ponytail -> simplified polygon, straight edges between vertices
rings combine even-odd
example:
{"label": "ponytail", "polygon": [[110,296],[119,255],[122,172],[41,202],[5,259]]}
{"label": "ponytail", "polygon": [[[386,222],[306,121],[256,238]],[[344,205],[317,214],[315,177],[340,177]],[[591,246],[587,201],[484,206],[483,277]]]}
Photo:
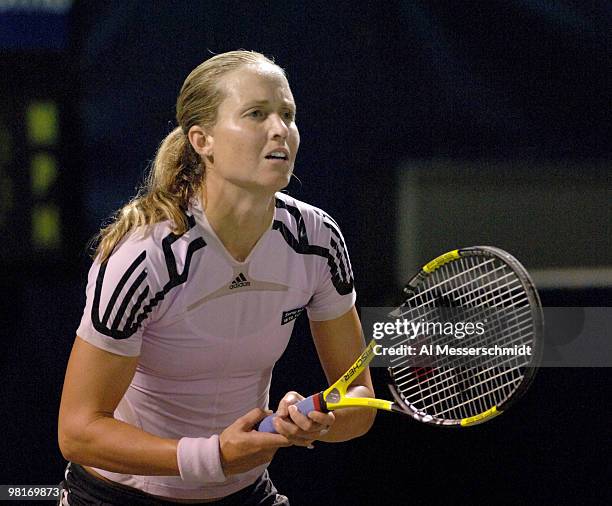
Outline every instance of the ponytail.
{"label": "ponytail", "polygon": [[187,231],[188,225],[185,213],[191,200],[201,186],[203,173],[201,161],[191,145],[181,127],[176,127],[160,144],[154,161],[147,176],[145,183],[134,198],[117,212],[112,223],[101,230],[97,237],[98,242],[94,256],[99,258],[100,263],[107,260],[118,242],[132,229],[168,220],[173,224],[173,232],[180,235]]}

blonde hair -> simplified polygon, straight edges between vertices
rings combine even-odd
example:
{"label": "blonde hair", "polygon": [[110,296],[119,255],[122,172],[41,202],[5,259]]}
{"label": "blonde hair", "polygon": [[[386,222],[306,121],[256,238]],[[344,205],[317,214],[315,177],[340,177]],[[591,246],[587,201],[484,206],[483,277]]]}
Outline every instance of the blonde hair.
{"label": "blonde hair", "polygon": [[238,50],[216,55],[197,66],[186,78],[178,97],[176,107],[176,118],[178,125],[161,143],[143,184],[134,198],[115,213],[112,223],[101,229],[94,240],[98,242],[94,256],[98,256],[101,263],[107,260],[118,242],[132,229],[168,220],[173,224],[173,232],[179,235],[185,233],[189,229],[185,213],[190,201],[202,187],[205,171],[204,163],[193,148],[187,137],[190,128],[195,125],[210,127],[215,124],[219,106],[224,99],[223,90],[218,84],[224,75],[245,65],[260,64],[273,64],[284,74],[283,70],[262,54],[254,51]]}

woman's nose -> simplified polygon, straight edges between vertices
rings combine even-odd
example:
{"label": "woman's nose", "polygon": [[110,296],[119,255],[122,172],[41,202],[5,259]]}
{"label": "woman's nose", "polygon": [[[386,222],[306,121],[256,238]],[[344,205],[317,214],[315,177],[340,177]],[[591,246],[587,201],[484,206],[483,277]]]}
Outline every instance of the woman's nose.
{"label": "woman's nose", "polygon": [[271,137],[277,137],[286,138],[288,135],[289,129],[287,125],[280,115],[276,114],[273,114],[269,116],[271,123],[270,131]]}

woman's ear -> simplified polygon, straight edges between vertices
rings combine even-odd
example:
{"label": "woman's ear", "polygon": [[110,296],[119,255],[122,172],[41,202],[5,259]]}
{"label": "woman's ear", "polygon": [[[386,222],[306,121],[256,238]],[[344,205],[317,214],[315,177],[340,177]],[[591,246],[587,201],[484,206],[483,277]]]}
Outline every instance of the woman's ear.
{"label": "woman's ear", "polygon": [[213,136],[209,134],[199,125],[194,125],[189,130],[187,135],[188,139],[196,153],[197,153],[203,158],[211,158],[213,155],[213,148],[214,140]]}

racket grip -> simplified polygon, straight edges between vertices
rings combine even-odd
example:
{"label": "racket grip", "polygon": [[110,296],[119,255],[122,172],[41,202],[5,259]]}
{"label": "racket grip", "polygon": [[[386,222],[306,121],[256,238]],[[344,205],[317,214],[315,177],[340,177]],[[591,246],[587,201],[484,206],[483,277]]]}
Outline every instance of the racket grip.
{"label": "racket grip", "polygon": [[[324,411],[321,408],[321,401],[322,397],[321,393],[317,393],[302,400],[295,404],[300,413],[306,416],[313,411]],[[273,424],[273,420],[276,415],[275,413],[268,416],[261,421],[256,429],[260,432],[276,433]]]}

